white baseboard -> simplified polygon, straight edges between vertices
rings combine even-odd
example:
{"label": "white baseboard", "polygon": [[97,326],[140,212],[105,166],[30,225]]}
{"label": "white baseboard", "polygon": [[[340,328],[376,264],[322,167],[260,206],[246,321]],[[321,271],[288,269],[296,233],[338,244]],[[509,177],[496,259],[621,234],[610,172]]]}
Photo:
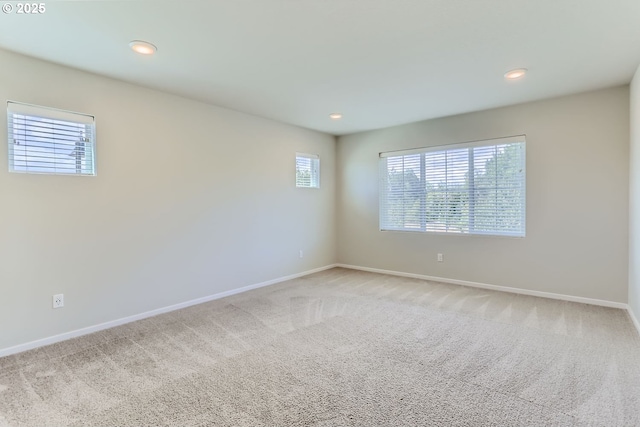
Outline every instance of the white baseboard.
{"label": "white baseboard", "polygon": [[238,288],[199,298],[173,305],[118,319],[56,335],[44,338],[2,349],[0,349],[0,357],[18,353],[40,347],[107,329],[172,311],[245,292],[251,290],[279,283],[337,267],[337,264],[333,264],[303,272],[282,277],[267,281]]}
{"label": "white baseboard", "polygon": [[636,328],[639,335],[640,335],[640,323],[631,308],[631,307],[628,306],[627,309],[629,315],[633,323]]}
{"label": "white baseboard", "polygon": [[455,284],[465,286],[492,290],[526,295],[574,302],[614,308],[624,309],[628,308],[627,304],[623,303],[560,294],[523,289],[461,280],[438,277],[409,273],[387,270],[343,264],[338,264],[337,267],[371,272],[404,277],[414,278],[445,283]]}
{"label": "white baseboard", "polygon": [[332,264],[326,266],[287,276],[203,297],[177,304],[118,319],[56,335],[9,347],[0,350],[0,357],[18,353],[40,347],[122,325],[128,323],[195,305],[279,283],[337,267],[370,272],[439,282],[512,293],[541,297],[615,308],[626,309],[633,323],[640,334],[640,323],[633,312],[627,304],[623,303],[538,291],[501,286],[468,281],[394,271],[343,264]]}

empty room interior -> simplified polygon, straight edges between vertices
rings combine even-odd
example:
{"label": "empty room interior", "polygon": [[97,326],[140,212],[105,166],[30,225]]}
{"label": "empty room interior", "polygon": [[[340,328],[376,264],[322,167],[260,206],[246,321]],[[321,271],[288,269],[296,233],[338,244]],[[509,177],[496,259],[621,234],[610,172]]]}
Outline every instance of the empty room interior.
{"label": "empty room interior", "polygon": [[0,2],[0,96],[7,115],[0,122],[0,381],[0,426],[640,426],[640,2],[633,0],[490,1],[350,0],[135,1]]}

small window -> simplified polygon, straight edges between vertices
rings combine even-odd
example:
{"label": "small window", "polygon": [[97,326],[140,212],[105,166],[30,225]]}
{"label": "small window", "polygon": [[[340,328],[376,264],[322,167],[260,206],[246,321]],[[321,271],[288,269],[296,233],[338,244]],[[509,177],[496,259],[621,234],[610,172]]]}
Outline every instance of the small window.
{"label": "small window", "polygon": [[320,164],[320,160],[318,155],[298,153],[296,155],[296,187],[309,188],[319,188],[320,180],[319,174]]}
{"label": "small window", "polygon": [[95,125],[93,116],[13,102],[7,102],[9,172],[25,173],[60,174],[79,175],[95,175]]}
{"label": "small window", "polygon": [[380,153],[380,230],[498,235],[524,237],[525,231],[525,136],[516,137],[387,153]]}

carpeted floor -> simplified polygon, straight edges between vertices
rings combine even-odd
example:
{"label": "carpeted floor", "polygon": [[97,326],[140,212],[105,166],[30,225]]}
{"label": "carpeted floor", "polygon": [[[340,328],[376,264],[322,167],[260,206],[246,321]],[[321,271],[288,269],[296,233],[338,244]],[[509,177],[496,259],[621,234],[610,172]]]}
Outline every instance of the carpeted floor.
{"label": "carpeted floor", "polygon": [[161,426],[640,426],[640,339],[625,311],[619,310],[334,268],[318,274],[196,306],[17,355],[0,358],[0,426]]}

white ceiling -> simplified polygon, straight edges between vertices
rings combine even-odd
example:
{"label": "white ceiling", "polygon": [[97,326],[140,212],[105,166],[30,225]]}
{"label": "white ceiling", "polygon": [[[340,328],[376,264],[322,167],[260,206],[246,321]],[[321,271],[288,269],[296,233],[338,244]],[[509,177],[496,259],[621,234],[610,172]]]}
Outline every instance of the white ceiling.
{"label": "white ceiling", "polygon": [[[299,0],[45,1],[46,12],[40,16],[9,14],[0,17],[0,47],[24,54],[276,120],[337,135],[628,83],[640,62],[640,0]],[[159,50],[152,58],[133,53],[127,45],[133,38],[153,42]],[[518,82],[506,82],[502,76],[507,70],[519,67],[529,68],[528,76]],[[342,121],[333,121],[327,117],[332,112],[344,113]]]}

